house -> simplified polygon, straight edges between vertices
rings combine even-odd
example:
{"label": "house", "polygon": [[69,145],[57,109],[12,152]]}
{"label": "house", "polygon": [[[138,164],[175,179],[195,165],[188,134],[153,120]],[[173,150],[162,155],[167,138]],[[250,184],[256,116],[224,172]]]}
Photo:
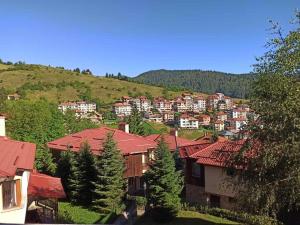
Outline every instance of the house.
{"label": "house", "polygon": [[166,123],[174,122],[175,118],[175,112],[171,111],[167,112],[164,112],[162,113],[163,121]]}
{"label": "house", "polygon": [[19,100],[20,99],[20,95],[16,93],[12,94],[7,95],[7,99],[10,100]]}
{"label": "house", "polygon": [[219,120],[218,120],[214,122],[214,127],[216,131],[223,131],[225,127],[224,122],[225,121]]}
{"label": "house", "polygon": [[225,96],[224,99],[226,106],[226,110],[228,110],[232,109],[234,104],[233,105],[233,101],[232,98],[231,98],[227,96]]}
{"label": "house", "polygon": [[163,122],[163,118],[161,114],[160,113],[156,113],[154,114],[149,114],[147,117],[148,120],[152,122],[158,123],[162,123]]}
{"label": "house", "polygon": [[169,101],[161,97],[157,97],[159,98],[155,98],[153,102],[154,108],[156,108],[159,112],[163,113],[164,112],[168,112],[172,110],[173,104]]}
{"label": "house", "polygon": [[225,112],[221,111],[217,113],[217,120],[226,121],[227,119],[227,114]]}
{"label": "house", "polygon": [[209,95],[207,98],[207,107],[213,109],[217,109],[219,100],[220,100],[218,95],[214,94],[216,95]]}
{"label": "house", "polygon": [[121,100],[122,100],[123,103],[128,103],[129,105],[131,98],[132,97],[126,96],[122,96]]}
{"label": "house", "polygon": [[227,106],[225,100],[219,100],[217,104],[217,109],[221,111],[223,111],[227,109]]}
{"label": "house", "polygon": [[204,96],[197,96],[194,98],[193,105],[193,111],[196,112],[201,112],[206,110],[206,98],[205,100]]}
{"label": "house", "polygon": [[229,113],[231,118],[240,118],[247,119],[247,111],[245,109],[241,108],[236,108],[232,109]]}
{"label": "house", "polygon": [[230,126],[233,130],[240,131],[240,130],[243,126],[247,124],[247,120],[243,118],[232,118],[228,120],[228,121],[230,125]]}
{"label": "house", "polygon": [[86,141],[89,143],[91,150],[94,155],[100,155],[103,149],[103,144],[105,140],[108,133],[112,133],[114,139],[125,160],[126,170],[124,173],[124,177],[127,179],[128,185],[128,192],[131,194],[135,194],[143,192],[144,188],[144,182],[142,177],[145,172],[148,168],[148,164],[151,159],[154,150],[157,146],[157,142],[148,139],[144,137],[132,134],[129,133],[129,128],[128,124],[120,123],[119,129],[115,129],[104,127],[92,129],[87,129],[77,133],[69,135],[59,139],[52,141],[47,144],[49,148],[53,153],[54,157],[58,159],[62,151],[66,151],[69,147],[73,152],[78,152],[82,143]]}
{"label": "house", "polygon": [[187,114],[182,114],[179,119],[179,125],[181,128],[192,129],[197,129],[199,128],[199,124],[198,119],[194,118],[195,117],[190,116]]}
{"label": "house", "polygon": [[78,113],[82,113],[84,114],[94,112],[96,111],[96,103],[91,103],[84,101],[79,101],[75,102],[65,102],[58,105],[58,109],[64,113],[68,110],[73,110],[77,112]]}
{"label": "house", "polygon": [[[56,178],[34,172],[34,163],[36,147],[35,144],[13,140],[5,136],[5,118],[1,116],[0,119],[0,175],[0,223],[6,223],[23,224],[26,222],[54,222],[57,215],[57,199],[61,198],[65,198],[65,194],[59,178]],[[43,179],[40,179],[39,175],[43,176]],[[47,211],[47,215],[43,213]]]}
{"label": "house", "polygon": [[113,105],[113,110],[115,114],[119,117],[122,117],[131,115],[132,107],[129,103],[125,102],[118,102]]}
{"label": "house", "polygon": [[186,146],[179,149],[180,156],[184,162],[185,185],[186,191],[186,200],[191,203],[199,203],[203,205],[207,205],[213,207],[220,207],[222,208],[231,209],[235,207],[235,192],[233,187],[229,181],[229,179],[233,179],[227,174],[226,167],[226,161],[232,153],[238,151],[243,145],[245,140],[234,141],[230,141],[223,138],[214,143],[206,144],[207,143],[190,146]]}
{"label": "house", "polygon": [[174,102],[174,110],[178,112],[184,112],[188,111],[188,108],[185,102],[185,100],[184,102],[181,98],[177,98]]}
{"label": "house", "polygon": [[151,106],[151,101],[146,98],[148,97],[142,96],[139,97],[134,99],[131,99],[131,104],[135,106],[139,112],[150,112],[151,108],[152,104]]}
{"label": "house", "polygon": [[200,125],[205,126],[209,126],[210,124],[211,119],[209,115],[203,114],[199,116],[198,115],[198,120]]}
{"label": "house", "polygon": [[193,111],[193,98],[191,94],[189,93],[183,93],[182,96],[182,100],[183,100],[188,111]]}

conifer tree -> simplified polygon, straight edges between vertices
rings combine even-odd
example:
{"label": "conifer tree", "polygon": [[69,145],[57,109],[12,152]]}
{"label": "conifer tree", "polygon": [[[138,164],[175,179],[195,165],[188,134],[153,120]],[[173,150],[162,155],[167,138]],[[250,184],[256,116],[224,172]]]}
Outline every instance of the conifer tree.
{"label": "conifer tree", "polygon": [[70,185],[69,187],[71,191],[70,192],[71,201],[75,203],[83,205],[87,205],[91,204],[93,198],[94,188],[94,183],[96,179],[95,159],[91,152],[89,144],[85,141],[81,146],[78,155],[74,157],[73,161],[72,159],[71,174],[69,181]]}
{"label": "conifer tree", "polygon": [[49,175],[53,175],[55,173],[56,167],[57,166],[54,162],[52,154],[46,145],[43,147],[38,147],[37,149],[35,163],[35,167],[38,171]]}
{"label": "conifer tree", "polygon": [[179,196],[182,190],[183,186],[183,180],[181,175],[181,171],[176,171],[174,158],[169,150],[167,145],[163,139],[161,139],[158,144],[157,148],[154,155],[155,160],[151,165],[149,170],[146,172],[145,176],[148,190],[147,191],[147,200],[152,213],[153,219],[161,221],[166,221],[170,220],[175,217],[179,209],[180,205],[180,198]]}
{"label": "conifer tree", "polygon": [[131,133],[139,135],[143,135],[145,134],[145,130],[144,129],[142,117],[136,106],[134,106],[131,113],[130,118],[129,116],[128,121],[130,132]]}
{"label": "conifer tree", "polygon": [[124,207],[122,202],[124,197],[125,191],[125,180],[123,177],[124,169],[124,163],[123,158],[120,152],[117,148],[115,141],[114,141],[111,133],[109,133],[105,142],[103,146],[104,146],[103,151],[99,157],[96,164],[97,172],[97,179],[95,183],[95,198],[93,204],[95,209],[105,213],[113,212],[118,213],[122,211]]}
{"label": "conifer tree", "polygon": [[71,174],[71,169],[74,158],[73,153],[72,153],[69,148],[68,150],[61,153],[58,163],[56,171],[56,176],[60,177],[61,179],[62,184],[64,188],[64,190],[67,196],[69,197],[70,188],[69,185],[69,181]]}

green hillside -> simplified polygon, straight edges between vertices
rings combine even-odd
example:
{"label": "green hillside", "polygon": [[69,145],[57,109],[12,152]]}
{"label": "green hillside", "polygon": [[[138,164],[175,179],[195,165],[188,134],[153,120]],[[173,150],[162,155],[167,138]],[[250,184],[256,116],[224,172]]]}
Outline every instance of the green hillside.
{"label": "green hillside", "polygon": [[[111,103],[118,99],[124,95],[134,96],[137,95],[149,95],[149,92],[153,97],[163,95],[163,88],[125,81],[109,78],[84,74],[61,68],[56,68],[48,66],[23,64],[16,65],[8,65],[0,64],[0,88],[3,87],[10,93],[18,92],[23,98],[30,99],[37,99],[43,97],[55,103],[69,100],[92,99],[97,99],[103,103]],[[180,93],[171,91],[167,93],[172,97]]]}
{"label": "green hillside", "polygon": [[232,74],[220,72],[213,71],[191,70],[154,70],[143,73],[133,79],[136,81],[141,82],[147,84],[168,87],[170,88],[175,87],[179,87],[189,89],[194,91],[207,93],[210,94],[218,92],[222,92],[226,95],[237,98],[248,98],[250,91],[250,86],[256,75],[250,74]]}

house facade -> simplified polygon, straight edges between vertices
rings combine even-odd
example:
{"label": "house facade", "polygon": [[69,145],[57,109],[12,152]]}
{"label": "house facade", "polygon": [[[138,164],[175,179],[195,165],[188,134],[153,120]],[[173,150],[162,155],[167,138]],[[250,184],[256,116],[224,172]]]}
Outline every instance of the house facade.
{"label": "house facade", "polygon": [[[45,175],[43,175],[48,182],[45,186],[40,178],[34,179],[36,173],[34,170],[34,163],[36,146],[34,144],[26,142],[16,141],[6,137],[2,127],[0,135],[0,214],[0,223],[6,223],[23,224],[26,222],[33,222],[33,220],[28,219],[29,215],[32,214],[31,207],[41,212],[48,211],[48,217],[46,217],[37,213],[33,213],[34,222],[53,222],[55,221],[57,214],[56,208],[52,208],[47,204],[42,206],[38,204],[43,200],[47,200],[49,202],[50,198],[57,206],[57,199],[65,197],[64,191],[59,178],[56,178]],[[5,118],[0,116],[0,126],[5,125]],[[54,179],[57,185],[55,187],[53,181]]]}
{"label": "house facade", "polygon": [[180,155],[184,162],[185,183],[186,191],[186,201],[193,203],[198,203],[209,206],[230,209],[234,208],[236,200],[235,201],[236,194],[231,182],[230,181],[231,177],[227,174],[226,167],[226,161],[232,152],[238,151],[243,146],[244,140],[235,141],[231,141],[224,139],[222,139],[214,143],[207,144],[199,144],[192,146],[187,146],[180,148]]}
{"label": "house facade", "polygon": [[132,107],[129,103],[125,102],[120,102],[122,103],[118,102],[120,103],[115,103],[113,107],[113,110],[115,114],[119,117],[122,117],[131,115]]}
{"label": "house facade", "polygon": [[199,127],[199,123],[198,119],[197,119],[186,114],[184,114],[180,116],[179,123],[180,128],[191,129],[198,129]]}

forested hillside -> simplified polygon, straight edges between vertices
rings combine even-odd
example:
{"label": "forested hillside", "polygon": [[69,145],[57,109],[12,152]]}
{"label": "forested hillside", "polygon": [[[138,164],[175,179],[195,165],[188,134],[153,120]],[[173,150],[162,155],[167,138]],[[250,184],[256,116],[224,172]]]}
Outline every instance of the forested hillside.
{"label": "forested hillside", "polygon": [[217,92],[221,92],[229,96],[239,98],[247,98],[249,95],[251,87],[250,86],[256,75],[250,74],[232,74],[213,71],[191,70],[153,70],[141,74],[133,80],[148,84],[162,86],[171,88],[178,87],[189,89],[194,91],[207,93],[209,94]]}

